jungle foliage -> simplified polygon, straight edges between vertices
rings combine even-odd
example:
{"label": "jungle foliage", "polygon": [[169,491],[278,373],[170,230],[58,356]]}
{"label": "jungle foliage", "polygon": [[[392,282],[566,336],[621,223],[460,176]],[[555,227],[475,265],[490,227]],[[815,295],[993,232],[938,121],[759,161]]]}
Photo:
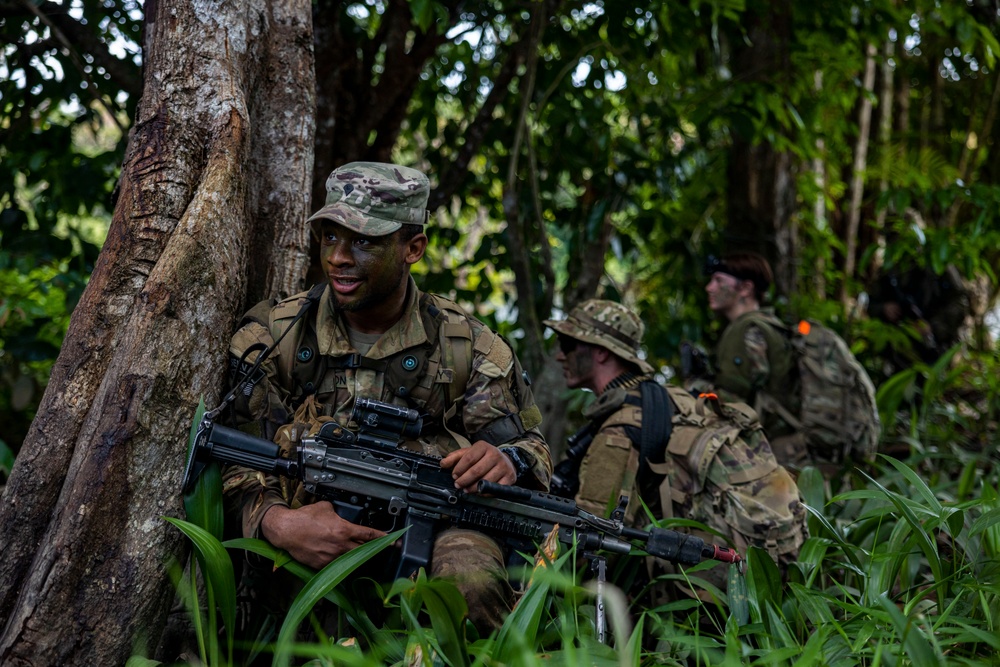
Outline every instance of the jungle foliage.
{"label": "jungle foliage", "polygon": [[[320,104],[346,139],[317,135],[317,180],[336,163],[357,159],[393,159],[425,168],[434,180],[432,246],[417,278],[425,289],[453,295],[514,341],[530,369],[541,368],[547,343],[539,320],[597,293],[635,306],[647,322],[646,353],[670,377],[684,339],[709,346],[718,329],[704,305],[702,260],[729,248],[755,247],[769,255],[782,276],[773,299],[783,314],[815,316],[842,331],[879,386],[887,458],[832,498],[810,474],[800,480],[810,507],[812,536],[788,587],[777,586],[766,558],[752,552],[749,578],[750,624],[700,631],[702,609],[685,604],[640,615],[632,633],[617,627],[617,648],[600,647],[588,634],[587,593],[566,558],[539,575],[538,591],[509,620],[507,662],[739,663],[930,664],[987,662],[997,652],[998,576],[997,422],[1000,411],[999,361],[985,322],[1000,288],[994,267],[1000,264],[1000,152],[994,150],[1000,93],[997,7],[989,0],[959,2],[703,0],[647,2],[390,0],[328,1],[313,3]],[[32,418],[76,302],[99,255],[141,82],[142,6],[132,0],[14,1],[0,2],[0,480],[5,478]],[[495,658],[496,638],[472,638],[451,610],[461,607],[446,585],[418,579],[384,592],[399,611],[399,626],[378,628],[347,609],[349,632],[314,647],[279,646],[278,659],[290,650],[344,664],[411,663],[416,650],[450,664],[487,664]],[[973,310],[965,343],[936,362],[917,361],[903,371],[886,365],[887,350],[909,348],[917,333],[864,318],[856,299],[882,267],[928,266],[938,273],[952,263],[973,290]],[[186,526],[214,598],[189,604],[203,611],[203,662],[228,665],[232,620],[221,535]],[[767,216],[746,187],[747,173],[771,177],[780,215]],[[351,566],[339,561],[318,576],[316,595],[347,605],[334,586]],[[664,642],[652,649],[638,641],[646,634]],[[310,598],[290,623],[309,617]],[[265,550],[266,545],[237,543],[229,547]],[[520,632],[538,618],[538,635]],[[221,609],[222,643],[214,612]]]}

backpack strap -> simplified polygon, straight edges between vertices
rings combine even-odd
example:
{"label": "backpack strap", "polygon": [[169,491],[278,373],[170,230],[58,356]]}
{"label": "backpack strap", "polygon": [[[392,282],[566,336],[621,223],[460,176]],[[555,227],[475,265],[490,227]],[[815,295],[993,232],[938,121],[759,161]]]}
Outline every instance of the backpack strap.
{"label": "backpack strap", "polygon": [[[442,416],[442,425],[462,448],[471,447],[472,441],[451,427],[450,423],[458,413],[458,408],[463,399],[472,370],[473,350],[473,332],[467,314],[455,304],[439,296],[425,293],[422,297],[425,310],[434,317],[439,319],[439,325],[432,330],[425,325],[428,330],[428,335],[435,335],[436,339],[431,359],[433,366],[433,381],[445,381],[446,406]],[[487,329],[484,335],[488,333],[492,341],[492,332]]]}
{"label": "backpack strap", "polygon": [[[269,313],[270,321],[269,326],[278,351],[277,365],[279,374],[288,381],[292,388],[291,399],[293,409],[298,407],[307,396],[315,392],[318,380],[325,371],[325,361],[319,353],[316,329],[316,316],[320,300],[327,287],[327,283],[318,283],[309,290],[302,302],[291,300],[280,302]],[[294,311],[294,316],[288,319]]]}
{"label": "backpack strap", "polygon": [[640,455],[640,466],[644,463],[663,463],[665,456],[665,452],[672,433],[671,417],[673,412],[669,397],[665,389],[653,380],[640,382],[640,397],[627,396],[625,402],[633,405],[637,404],[642,408],[638,447]]}

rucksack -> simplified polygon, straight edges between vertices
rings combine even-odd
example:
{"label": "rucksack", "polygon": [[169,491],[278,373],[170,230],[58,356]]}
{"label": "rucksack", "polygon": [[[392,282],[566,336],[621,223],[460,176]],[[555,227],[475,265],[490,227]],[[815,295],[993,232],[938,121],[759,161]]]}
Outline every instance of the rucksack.
{"label": "rucksack", "polygon": [[875,388],[868,374],[839,335],[831,329],[813,320],[803,319],[794,328],[766,316],[763,320],[784,332],[791,342],[800,379],[800,414],[792,415],[774,396],[761,392],[761,408],[776,413],[804,437],[807,449],[816,458],[835,463],[867,461],[876,454],[881,432],[881,423],[875,398]]}
{"label": "rucksack", "polygon": [[[649,464],[653,471],[668,475],[661,485],[661,508],[665,513],[677,506],[691,518],[726,533],[731,532],[738,549],[753,544],[766,549],[775,557],[796,553],[804,538],[804,510],[794,480],[775,458],[756,412],[743,402],[721,402],[714,394],[704,394],[697,398],[681,388],[669,386],[667,390],[674,408],[665,464]],[[668,492],[672,503],[665,503]]]}
{"label": "rucksack", "polygon": [[[739,402],[721,402],[715,394],[703,394],[697,398],[682,388],[667,386],[667,391],[674,407],[671,434],[664,463],[648,463],[653,472],[664,476],[659,488],[662,518],[675,517],[697,521],[725,536],[741,554],[751,545],[765,549],[780,565],[795,559],[808,533],[805,508],[794,479],[775,459],[757,414],[750,406]],[[723,589],[726,575],[721,567],[697,575]],[[706,540],[718,540],[713,535],[696,532]]]}

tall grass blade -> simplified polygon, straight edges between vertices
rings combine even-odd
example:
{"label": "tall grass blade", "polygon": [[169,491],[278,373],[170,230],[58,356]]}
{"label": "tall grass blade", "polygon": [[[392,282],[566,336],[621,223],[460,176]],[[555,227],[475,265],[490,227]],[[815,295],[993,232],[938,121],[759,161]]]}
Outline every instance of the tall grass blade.
{"label": "tall grass blade", "polygon": [[927,485],[909,466],[895,458],[881,454],[877,455],[889,463],[899,471],[910,485],[910,487],[916,490],[924,500],[927,505],[933,509],[934,513],[940,515],[943,509],[942,505],[935,495]]}
{"label": "tall grass blade", "polygon": [[915,667],[936,667],[945,664],[943,656],[937,654],[930,643],[917,626],[910,621],[887,596],[883,595],[878,598],[879,603],[888,614],[904,646],[906,655]]}
{"label": "tall grass blade", "polygon": [[[275,569],[284,568],[302,581],[307,582],[316,575],[316,571],[292,559],[286,551],[276,548],[266,541],[250,538],[237,538],[223,542],[223,546],[230,548],[240,548],[273,561]],[[380,641],[379,635],[386,635],[378,630],[364,611],[360,609],[340,591],[335,588],[328,592],[325,598],[345,613],[350,623],[365,639],[369,645],[379,644],[382,648],[386,647],[384,639]],[[402,656],[403,647],[399,647],[395,652]]]}
{"label": "tall grass blade", "polygon": [[944,581],[942,565],[935,543],[907,504],[906,499],[890,491],[877,481],[862,471],[861,475],[882,492],[886,497],[899,511],[912,529],[918,545],[926,557],[935,581],[940,583]]}
{"label": "tall grass blade", "polygon": [[464,629],[468,610],[466,602],[461,592],[451,582],[442,580],[425,580],[421,584],[422,599],[429,616],[442,653],[452,667],[466,667],[469,663],[469,657],[466,645]]}
{"label": "tall grass blade", "polygon": [[288,665],[289,661],[288,647],[293,643],[295,635],[301,622],[306,618],[315,605],[357,568],[375,555],[391,545],[402,536],[406,529],[404,528],[355,548],[334,560],[308,581],[292,603],[279,633],[273,665]]}
{"label": "tall grass blade", "polygon": [[819,510],[809,505],[805,505],[805,509],[814,517],[816,518],[819,524],[841,548],[844,554],[858,572],[863,572],[864,569],[855,551],[861,547],[846,542],[839,532]]}
{"label": "tall grass blade", "polygon": [[235,575],[229,554],[216,537],[206,530],[192,523],[171,517],[163,518],[183,532],[194,544],[198,561],[201,566],[209,599],[208,613],[211,617],[216,606],[222,618],[226,636],[229,660],[231,664],[236,612],[236,598]]}
{"label": "tall grass blade", "polygon": [[551,570],[558,570],[575,551],[571,550],[562,556],[550,567],[536,568],[530,586],[504,621],[496,640],[497,651],[495,657],[499,663],[508,663],[526,647],[533,648],[535,647],[542,615],[549,601]]}
{"label": "tall grass blade", "polygon": [[[190,492],[184,495],[183,502],[188,521],[207,531],[219,541],[223,536],[224,514],[221,471],[219,464],[212,463],[206,466]],[[190,430],[187,457],[190,458],[198,428],[205,410],[203,397],[197,406]]]}

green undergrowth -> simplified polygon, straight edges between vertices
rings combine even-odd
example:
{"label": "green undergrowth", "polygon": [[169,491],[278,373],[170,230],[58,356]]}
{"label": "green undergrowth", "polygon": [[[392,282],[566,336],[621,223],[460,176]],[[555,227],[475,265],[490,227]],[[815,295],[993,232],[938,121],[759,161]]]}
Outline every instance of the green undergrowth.
{"label": "green undergrowth", "polygon": [[[995,440],[981,438],[979,447],[967,446],[968,429],[954,419],[950,438],[939,408],[907,406],[912,397],[893,405],[899,419],[885,441],[882,454],[865,470],[855,469],[841,478],[826,481],[816,469],[805,469],[797,479],[809,513],[809,537],[784,581],[766,551],[750,548],[744,578],[731,577],[730,594],[705,586],[714,602],[683,598],[647,610],[631,606],[618,588],[608,584],[603,595],[608,621],[607,643],[599,642],[594,631],[595,589],[574,554],[562,554],[533,571],[512,573],[512,579],[532,581],[500,631],[482,638],[466,620],[466,603],[451,582],[428,579],[424,573],[383,586],[358,569],[400,536],[398,532],[352,551],[315,573],[260,540],[222,540],[221,482],[210,469],[187,501],[188,521],[168,519],[192,541],[194,557],[185,575],[176,567],[177,588],[190,611],[199,654],[185,658],[190,665],[525,665],[826,665],[845,667],[856,665],[999,665],[1000,659],[1000,478]],[[285,615],[267,622],[248,623],[241,619],[234,562],[243,562],[248,552],[302,581]],[[362,583],[381,612],[372,615],[357,591]],[[923,420],[923,429],[936,434],[931,441],[919,439],[909,420]],[[700,565],[678,575],[698,589]],[[930,390],[946,392],[946,384],[928,387],[920,386],[925,405],[931,405]],[[132,666],[159,664],[136,656]],[[737,581],[746,598],[732,595]]]}

